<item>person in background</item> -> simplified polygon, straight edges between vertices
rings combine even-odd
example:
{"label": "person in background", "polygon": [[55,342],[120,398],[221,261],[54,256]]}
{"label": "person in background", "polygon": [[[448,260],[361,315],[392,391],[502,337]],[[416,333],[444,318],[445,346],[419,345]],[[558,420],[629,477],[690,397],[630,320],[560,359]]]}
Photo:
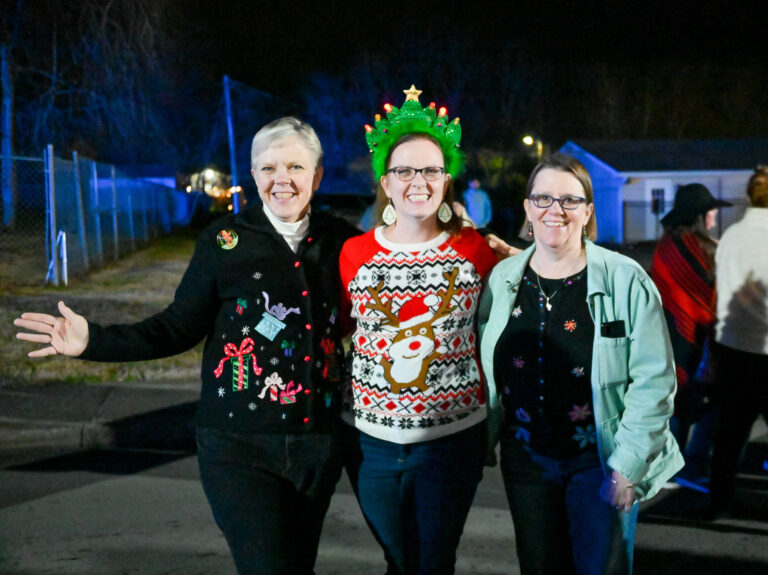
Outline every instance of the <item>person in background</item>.
{"label": "person in background", "polygon": [[[710,374],[708,354],[715,324],[715,275],[714,256],[717,243],[708,232],[716,225],[718,209],[732,204],[715,198],[705,186],[699,183],[692,183],[678,187],[673,208],[661,220],[665,232],[657,245],[649,272],[660,293],[674,354],[678,389],[675,398],[675,411],[670,423],[674,436],[685,453],[686,466],[678,476],[678,483],[705,491],[708,481],[711,443],[715,414],[705,403],[708,394],[702,376],[706,378]],[[689,429],[695,422],[694,436],[688,444]]]}
{"label": "person in background", "polygon": [[555,154],[536,165],[529,179],[524,205],[534,243],[521,254],[501,261],[492,271],[482,297],[478,314],[483,371],[487,379],[491,449],[501,433],[501,469],[513,521],[521,573],[547,575],[565,573],[615,575],[631,573],[638,502],[649,499],[683,466],[683,459],[669,429],[675,386],[673,356],[659,295],[651,279],[634,260],[595,245],[596,229],[591,178],[585,168],[571,156]]}
{"label": "person in background", "polygon": [[759,168],[750,178],[747,189],[750,204],[742,220],[730,226],[723,234],[715,253],[717,304],[717,319],[713,349],[719,418],[714,440],[710,481],[710,511],[713,518],[725,517],[732,511],[735,493],[735,476],[740,455],[755,420],[761,413],[768,422],[768,279],[768,168]]}
{"label": "person in background", "polygon": [[478,228],[484,228],[489,225],[492,218],[492,205],[488,195],[480,186],[480,182],[478,178],[473,178],[469,181],[468,188],[463,194],[464,205],[468,215]]}
{"label": "person in background", "polygon": [[312,575],[323,521],[343,464],[337,437],[339,394],[343,368],[339,307],[338,255],[344,241],[360,232],[346,222],[322,212],[310,213],[310,201],[322,178],[322,147],[313,127],[293,117],[284,117],[261,128],[253,139],[251,157],[252,172],[262,203],[216,221],[200,234],[194,254],[171,303],[164,311],[135,324],[104,327],[90,322],[59,302],[60,316],[26,312],[13,323],[26,331],[16,337],[45,346],[28,354],[35,358],[58,354],[98,361],[140,361],[176,355],[205,339],[201,370],[202,386],[197,418],[197,445],[202,484],[216,522],[225,535],[239,575]]}
{"label": "person in background", "polygon": [[373,171],[379,182],[378,198],[383,209],[381,226],[344,244],[340,259],[340,270],[348,308],[357,326],[353,336],[351,379],[342,418],[357,430],[361,457],[350,473],[364,515],[384,551],[389,575],[451,575],[454,571],[456,550],[485,463],[486,411],[481,372],[476,348],[475,313],[483,279],[496,262],[496,256],[472,226],[462,226],[462,219],[452,211],[453,181],[463,168],[463,155],[458,146],[462,130],[457,119],[450,121],[443,107],[438,113],[433,103],[423,109],[418,98],[420,92],[412,86],[401,109],[386,104],[387,120],[377,116],[375,126],[366,126],[366,139],[372,155]]}

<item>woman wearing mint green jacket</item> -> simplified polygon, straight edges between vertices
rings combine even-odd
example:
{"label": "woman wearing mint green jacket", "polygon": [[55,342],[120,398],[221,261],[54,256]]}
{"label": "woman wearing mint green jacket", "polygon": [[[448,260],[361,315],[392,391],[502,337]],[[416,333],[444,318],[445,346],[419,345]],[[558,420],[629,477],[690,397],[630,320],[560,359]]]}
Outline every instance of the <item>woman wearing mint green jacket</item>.
{"label": "woman wearing mint green jacket", "polygon": [[652,497],[684,463],[669,428],[676,382],[673,357],[659,294],[650,278],[635,261],[591,243],[596,234],[591,177],[576,159],[558,153],[540,163],[531,174],[524,204],[534,245],[521,254],[499,263],[493,270],[480,302],[481,359],[487,381],[491,446],[500,438],[501,468],[515,528],[521,573],[631,574],[637,502]]}

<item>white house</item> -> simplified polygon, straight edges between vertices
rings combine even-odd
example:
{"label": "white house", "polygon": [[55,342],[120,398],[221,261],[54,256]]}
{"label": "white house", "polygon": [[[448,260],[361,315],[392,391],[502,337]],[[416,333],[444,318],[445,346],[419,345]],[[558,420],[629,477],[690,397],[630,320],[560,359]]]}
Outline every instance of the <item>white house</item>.
{"label": "white house", "polygon": [[577,143],[569,141],[560,148],[561,152],[574,156],[584,164],[593,179],[599,240],[605,242],[628,243],[658,239],[663,231],[659,221],[673,206],[675,192],[680,185],[696,182],[706,185],[714,196],[733,203],[734,207],[722,208],[719,212],[718,226],[712,233],[718,237],[727,226],[740,219],[747,205],[746,184],[756,165],[768,165],[768,139],[718,140],[586,140]]}

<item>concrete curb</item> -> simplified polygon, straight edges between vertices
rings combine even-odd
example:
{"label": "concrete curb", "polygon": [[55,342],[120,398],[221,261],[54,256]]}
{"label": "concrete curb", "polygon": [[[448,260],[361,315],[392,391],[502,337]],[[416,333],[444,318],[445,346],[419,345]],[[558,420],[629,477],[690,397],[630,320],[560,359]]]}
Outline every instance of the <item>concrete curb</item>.
{"label": "concrete curb", "polygon": [[109,384],[85,385],[54,383],[41,386],[30,386],[0,389],[0,443],[5,447],[52,446],[93,449],[145,448],[183,450],[194,450],[194,417],[199,397],[199,387],[185,384],[176,385],[168,384]]}

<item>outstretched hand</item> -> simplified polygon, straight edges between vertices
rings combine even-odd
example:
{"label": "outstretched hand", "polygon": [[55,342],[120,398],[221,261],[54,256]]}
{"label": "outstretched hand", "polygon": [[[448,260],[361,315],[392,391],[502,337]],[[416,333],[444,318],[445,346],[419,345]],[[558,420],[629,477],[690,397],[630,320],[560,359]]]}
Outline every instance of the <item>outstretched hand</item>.
{"label": "outstretched hand", "polygon": [[80,355],[86,349],[89,338],[89,331],[86,319],[72,310],[61,301],[57,305],[62,316],[56,317],[48,314],[32,313],[23,313],[20,318],[14,319],[14,326],[36,333],[21,332],[17,333],[17,339],[48,345],[45,347],[29,352],[28,356],[33,358],[59,354],[75,357]]}

